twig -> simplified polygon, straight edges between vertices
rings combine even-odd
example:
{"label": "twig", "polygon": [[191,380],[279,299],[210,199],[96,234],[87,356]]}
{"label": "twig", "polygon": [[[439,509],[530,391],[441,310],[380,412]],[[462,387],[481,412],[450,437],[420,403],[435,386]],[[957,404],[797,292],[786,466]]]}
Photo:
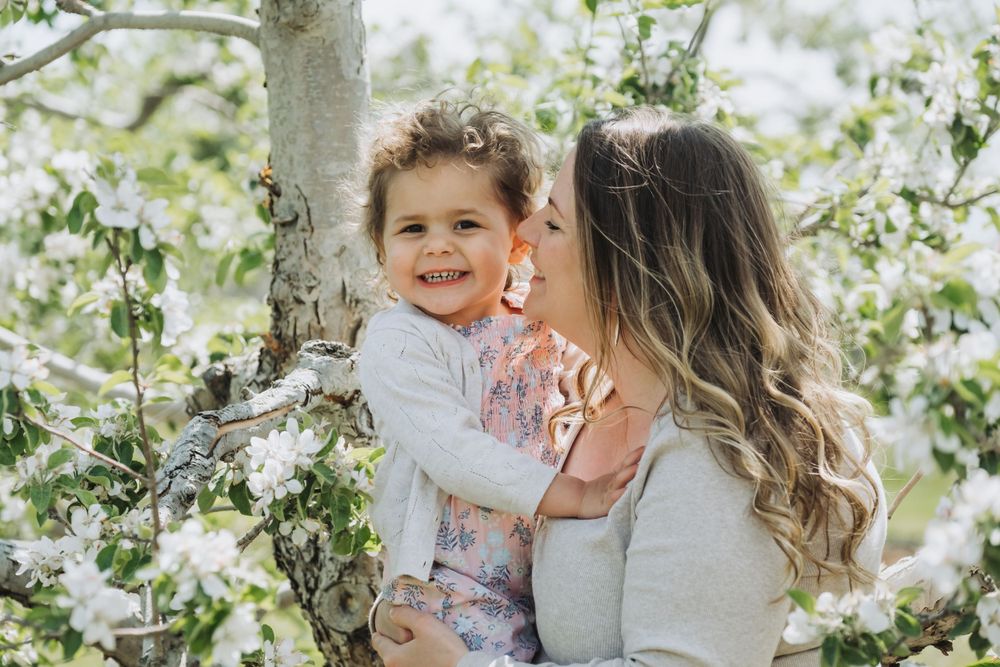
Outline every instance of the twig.
{"label": "twig", "polygon": [[234,505],[222,505],[220,506],[215,506],[210,508],[201,514],[208,514],[224,512],[233,511],[237,509]]}
{"label": "twig", "polygon": [[80,450],[108,465],[131,476],[147,486],[150,480],[120,462],[105,455],[79,442],[67,434],[25,415],[21,417],[26,421],[47,432],[64,440]]}
{"label": "twig", "polygon": [[254,526],[244,535],[238,540],[237,545],[241,552],[245,550],[249,545],[270,524],[274,517],[267,517]]}
{"label": "twig", "polygon": [[686,58],[691,58],[696,56],[700,50],[707,32],[708,27],[716,9],[711,0],[706,0],[704,7],[704,12],[701,20],[686,49]]}
{"label": "twig", "polygon": [[[156,476],[156,466],[155,459],[145,423],[143,408],[143,397],[144,389],[139,377],[139,333],[132,298],[128,288],[127,272],[128,268],[122,260],[119,243],[123,233],[115,228],[113,238],[107,240],[120,276],[125,309],[128,316],[129,330],[132,358],[132,380],[135,393],[136,415],[140,433],[143,454],[146,467],[146,483],[150,496],[150,507],[154,532],[151,548],[153,560],[158,558],[158,538],[162,529],[159,513],[159,503]],[[151,591],[150,598],[151,619],[154,624],[161,622],[155,594]],[[160,636],[156,633],[154,640],[156,656],[164,655]]]}
{"label": "twig", "polygon": [[255,21],[240,17],[216,13],[189,11],[163,11],[101,12],[92,8],[93,12],[84,23],[64,37],[32,55],[0,67],[0,85],[4,84],[41,68],[79,46],[101,32],[118,29],[188,30],[213,33],[218,35],[239,37],[257,45],[259,24]]}
{"label": "twig", "polygon": [[163,623],[158,625],[129,628],[117,628],[112,632],[116,636],[141,637],[167,633],[170,629],[170,624]]}
{"label": "twig", "polygon": [[900,491],[895,496],[888,510],[887,519],[891,519],[894,513],[902,501],[919,481],[923,478],[924,474],[923,472],[918,470],[908,481]]}

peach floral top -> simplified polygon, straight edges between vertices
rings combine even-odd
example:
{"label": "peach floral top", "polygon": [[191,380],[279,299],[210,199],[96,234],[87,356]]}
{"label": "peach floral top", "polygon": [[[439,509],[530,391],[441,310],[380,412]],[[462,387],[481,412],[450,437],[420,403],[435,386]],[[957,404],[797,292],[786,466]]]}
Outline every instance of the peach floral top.
{"label": "peach floral top", "polygon": [[[538,648],[531,592],[531,553],[535,522],[532,516],[513,515],[474,505],[453,496],[447,500],[437,534],[434,564],[427,584],[405,576],[388,583],[382,595],[395,604],[405,604],[427,612],[450,624],[470,648],[529,662]],[[565,341],[544,324],[515,314],[485,318],[465,327],[456,327],[478,351],[483,380],[482,420],[485,431],[525,454],[555,467],[559,461],[559,452],[549,438],[547,424],[549,416],[566,402],[559,387]],[[523,299],[509,292],[504,299],[513,308],[519,310]]]}

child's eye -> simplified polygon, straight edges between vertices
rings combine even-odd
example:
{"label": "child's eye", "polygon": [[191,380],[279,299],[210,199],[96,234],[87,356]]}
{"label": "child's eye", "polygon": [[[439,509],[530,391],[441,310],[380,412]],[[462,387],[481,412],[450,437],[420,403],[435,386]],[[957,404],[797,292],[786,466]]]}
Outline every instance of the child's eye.
{"label": "child's eye", "polygon": [[456,229],[473,229],[481,226],[476,222],[472,220],[460,220],[455,225]]}
{"label": "child's eye", "polygon": [[400,230],[399,233],[404,234],[410,234],[421,233],[423,230],[423,225],[417,223],[408,225]]}

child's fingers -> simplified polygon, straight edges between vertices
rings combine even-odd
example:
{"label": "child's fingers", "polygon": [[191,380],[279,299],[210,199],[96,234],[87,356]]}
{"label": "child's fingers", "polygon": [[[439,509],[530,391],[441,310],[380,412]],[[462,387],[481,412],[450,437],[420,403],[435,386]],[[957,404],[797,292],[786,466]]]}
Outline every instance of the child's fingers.
{"label": "child's fingers", "polygon": [[628,452],[622,460],[622,466],[625,467],[639,462],[645,450],[645,446],[641,446]]}
{"label": "child's fingers", "polygon": [[623,488],[627,483],[633,479],[636,474],[638,469],[638,463],[634,463],[616,472],[611,482],[614,488]]}

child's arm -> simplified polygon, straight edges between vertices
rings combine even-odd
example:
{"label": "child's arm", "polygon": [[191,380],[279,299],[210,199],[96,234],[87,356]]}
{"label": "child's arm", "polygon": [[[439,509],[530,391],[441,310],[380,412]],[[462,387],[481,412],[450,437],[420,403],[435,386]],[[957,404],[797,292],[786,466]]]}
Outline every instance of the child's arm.
{"label": "child's arm", "polygon": [[593,480],[587,481],[562,473],[558,473],[538,505],[537,514],[553,517],[574,517],[584,519],[603,517],[607,515],[611,507],[622,495],[628,482],[635,476],[644,446],[628,452],[616,470]]}
{"label": "child's arm", "polygon": [[466,399],[442,361],[438,359],[429,343],[414,332],[398,329],[369,329],[363,348],[359,372],[362,388],[383,439],[398,444],[442,490],[469,502],[517,514],[534,514],[545,510],[546,516],[591,517],[604,516],[634,472],[634,466],[589,483],[561,473],[497,440],[483,430],[479,414],[469,409]]}

